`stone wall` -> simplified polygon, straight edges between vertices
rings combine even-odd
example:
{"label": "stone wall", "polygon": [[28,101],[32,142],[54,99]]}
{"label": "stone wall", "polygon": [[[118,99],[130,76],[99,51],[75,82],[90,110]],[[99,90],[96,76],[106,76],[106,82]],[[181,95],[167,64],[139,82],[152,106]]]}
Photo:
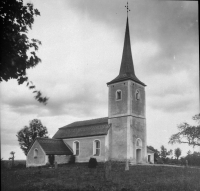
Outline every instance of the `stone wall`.
{"label": "stone wall", "polygon": [[[128,101],[128,82],[126,81],[127,82],[122,82],[114,84],[109,86],[109,106],[108,104],[109,110],[109,116],[113,116],[127,114],[128,110],[127,99]],[[121,90],[122,92],[122,99],[120,100],[116,100],[116,92],[117,90]]]}
{"label": "stone wall", "polygon": [[55,155],[55,162],[57,162],[57,164],[62,164],[70,162],[69,161],[70,156],[68,155]]}
{"label": "stone wall", "polygon": [[119,118],[113,118],[109,120],[109,124],[110,122],[112,124],[110,129],[109,138],[109,159],[119,161],[125,161],[127,157],[127,117],[121,117]]}
{"label": "stone wall", "polygon": [[[128,159],[134,164],[139,163],[147,163],[146,132],[146,111],[145,94],[145,90],[144,86],[130,80],[120,82],[113,84],[109,85],[109,104],[108,108],[109,108],[108,114],[109,120],[109,124],[111,124],[111,127],[109,131],[109,158],[112,160],[118,160],[120,161]],[[122,93],[122,100],[116,100],[116,93],[119,89]],[[142,144],[140,147],[136,147],[136,141],[138,138],[141,139]],[[138,100],[136,97],[136,92],[139,91]]]}

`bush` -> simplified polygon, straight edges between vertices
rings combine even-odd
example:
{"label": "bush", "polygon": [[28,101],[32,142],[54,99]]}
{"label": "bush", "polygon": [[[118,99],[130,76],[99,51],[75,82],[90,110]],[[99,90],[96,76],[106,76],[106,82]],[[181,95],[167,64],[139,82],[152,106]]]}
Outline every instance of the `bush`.
{"label": "bush", "polygon": [[4,163],[3,158],[1,158],[1,169],[5,169],[6,168],[5,161]]}
{"label": "bush", "polygon": [[156,164],[164,164],[163,160],[160,158],[158,158]]}
{"label": "bush", "polygon": [[54,155],[49,155],[49,161],[50,165],[54,166],[52,165],[54,165],[55,157]]}
{"label": "bush", "polygon": [[16,165],[13,167],[19,169],[26,168],[26,165],[24,164],[20,164],[20,163]]}
{"label": "bush", "polygon": [[196,166],[200,166],[200,152],[194,152],[193,154],[189,154],[185,157],[185,161],[186,159],[188,161],[188,165]]}
{"label": "bush", "polygon": [[96,158],[90,158],[88,165],[89,168],[96,168],[97,164],[98,164]]}
{"label": "bush", "polygon": [[50,167],[51,166],[49,162],[47,162],[45,166],[46,167]]}
{"label": "bush", "polygon": [[75,164],[76,160],[76,156],[75,155],[71,155],[69,159],[69,164]]}

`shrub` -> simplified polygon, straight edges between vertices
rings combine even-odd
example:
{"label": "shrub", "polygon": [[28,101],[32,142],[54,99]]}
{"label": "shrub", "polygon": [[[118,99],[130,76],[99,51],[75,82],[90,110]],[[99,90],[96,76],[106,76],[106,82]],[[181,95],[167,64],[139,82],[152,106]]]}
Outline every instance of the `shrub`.
{"label": "shrub", "polygon": [[75,164],[76,160],[76,156],[75,155],[71,155],[69,159],[69,164]]}
{"label": "shrub", "polygon": [[157,159],[157,164],[164,164],[163,160],[160,158]]}
{"label": "shrub", "polygon": [[45,166],[46,167],[50,167],[51,166],[49,162],[47,162]]}
{"label": "shrub", "polygon": [[96,168],[97,164],[98,164],[96,158],[90,158],[88,165],[89,168]]}
{"label": "shrub", "polygon": [[20,164],[15,165],[14,168],[21,169],[22,168],[26,168],[26,165],[24,164],[18,163]]}
{"label": "shrub", "polygon": [[54,165],[55,157],[54,155],[49,155],[49,161],[50,165],[54,166],[52,165]]}
{"label": "shrub", "polygon": [[3,158],[1,158],[1,169],[5,169],[6,168],[5,161],[4,163]]}

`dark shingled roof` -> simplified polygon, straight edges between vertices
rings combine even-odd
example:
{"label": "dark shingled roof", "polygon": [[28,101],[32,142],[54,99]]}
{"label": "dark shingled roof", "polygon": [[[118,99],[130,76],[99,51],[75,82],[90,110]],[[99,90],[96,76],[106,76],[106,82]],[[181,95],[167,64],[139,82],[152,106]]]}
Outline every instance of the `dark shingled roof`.
{"label": "dark shingled roof", "polygon": [[108,131],[109,127],[108,122],[108,117],[104,117],[106,118],[101,118],[89,120],[81,121],[74,122],[70,124],[60,128],[59,129],[53,137],[55,139],[73,138],[78,137],[96,136],[99,135],[106,135]]}
{"label": "dark shingled roof", "polygon": [[147,147],[147,153],[154,153],[154,151],[153,151]]}
{"label": "dark shingled roof", "polygon": [[118,82],[126,80],[132,80],[144,86],[147,86],[137,78],[135,74],[133,63],[131,48],[130,38],[129,31],[128,16],[127,18],[126,30],[125,34],[124,47],[122,57],[121,66],[119,74],[115,79],[107,83],[107,85]]}
{"label": "dark shingled roof", "polygon": [[36,138],[36,139],[39,143],[43,149],[44,151],[47,155],[51,154],[58,155],[73,155],[72,151],[70,149],[63,141],[64,140],[57,139],[41,138]]}

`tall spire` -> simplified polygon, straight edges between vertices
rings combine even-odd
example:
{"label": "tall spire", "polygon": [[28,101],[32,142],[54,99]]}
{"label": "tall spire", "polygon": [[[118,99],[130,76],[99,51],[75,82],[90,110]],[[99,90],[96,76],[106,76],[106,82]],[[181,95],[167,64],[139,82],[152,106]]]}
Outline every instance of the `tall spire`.
{"label": "tall spire", "polygon": [[130,38],[129,29],[128,17],[127,16],[126,30],[125,34],[124,45],[122,57],[121,66],[119,75],[123,75],[126,74],[126,76],[136,75],[135,74],[133,64],[133,62],[131,48]]}
{"label": "tall spire", "polygon": [[126,29],[125,34],[124,45],[121,64],[119,75],[113,80],[107,83],[108,85],[113,83],[122,81],[127,80],[129,79],[134,81],[140,84],[145,86],[145,84],[138,79],[135,74],[133,63],[131,48],[130,37],[129,31],[128,14],[129,9],[128,8],[128,3],[127,6],[127,16]]}

